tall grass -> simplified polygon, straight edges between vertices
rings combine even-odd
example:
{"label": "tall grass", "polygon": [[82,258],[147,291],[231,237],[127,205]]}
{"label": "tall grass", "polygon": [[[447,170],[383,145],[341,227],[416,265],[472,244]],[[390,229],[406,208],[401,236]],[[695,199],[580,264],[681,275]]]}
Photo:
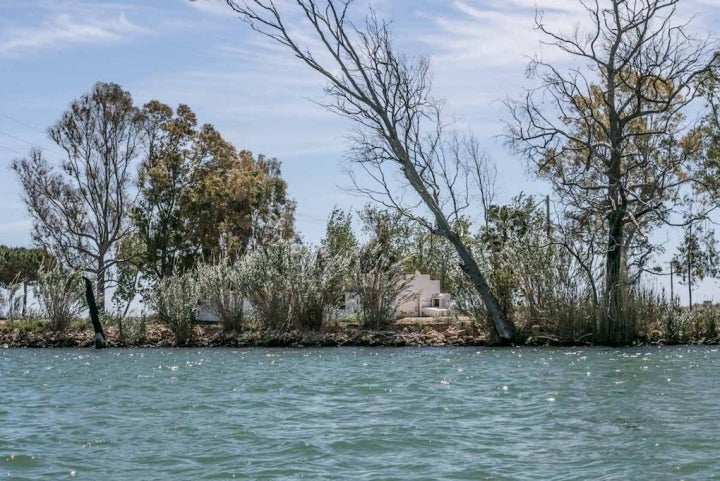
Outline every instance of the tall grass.
{"label": "tall grass", "polygon": [[176,339],[177,344],[185,344],[192,340],[192,329],[198,302],[200,298],[200,292],[198,283],[191,272],[165,278],[158,285],[156,290],[158,310],[161,318],[167,320],[168,324]]}
{"label": "tall grass", "polygon": [[257,322],[264,328],[279,329],[320,329],[344,293],[345,283],[349,262],[347,258],[331,257],[323,248],[311,248],[295,245],[288,242],[277,242],[246,255],[239,263],[240,282],[246,295],[252,306],[252,314]]}
{"label": "tall grass", "polygon": [[198,306],[202,304],[216,316],[226,331],[239,331],[251,323],[260,328],[274,330],[320,330],[327,321],[336,317],[339,305],[347,290],[355,292],[360,296],[363,307],[362,316],[365,327],[377,329],[384,327],[393,317],[407,279],[399,264],[377,249],[368,247],[332,255],[324,248],[308,247],[285,241],[280,241],[255,249],[230,264],[225,258],[213,263],[201,263],[185,274],[166,278],[158,285],[156,304],[161,318],[167,321],[180,343],[189,339]]}
{"label": "tall grass", "polygon": [[239,331],[243,328],[244,316],[244,300],[242,282],[239,266],[232,264],[226,260],[213,264],[203,263],[196,267],[193,273],[198,285],[198,291],[199,297],[212,314],[216,316],[222,324],[223,330],[227,332]]}
{"label": "tall grass", "polygon": [[69,271],[58,265],[51,267],[41,267],[37,287],[37,293],[42,314],[49,319],[49,329],[61,332],[67,329],[73,319],[80,315],[86,306],[84,296],[84,286],[81,273],[77,271]]}

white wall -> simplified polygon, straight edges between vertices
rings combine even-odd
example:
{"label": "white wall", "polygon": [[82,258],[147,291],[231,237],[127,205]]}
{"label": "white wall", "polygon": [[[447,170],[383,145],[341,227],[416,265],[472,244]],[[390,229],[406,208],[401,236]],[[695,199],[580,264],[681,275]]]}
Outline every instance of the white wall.
{"label": "white wall", "polygon": [[422,308],[432,307],[432,297],[440,293],[440,281],[431,279],[430,275],[417,273],[412,276],[409,284],[400,296],[401,301],[398,307],[398,314],[406,316],[422,316]]}

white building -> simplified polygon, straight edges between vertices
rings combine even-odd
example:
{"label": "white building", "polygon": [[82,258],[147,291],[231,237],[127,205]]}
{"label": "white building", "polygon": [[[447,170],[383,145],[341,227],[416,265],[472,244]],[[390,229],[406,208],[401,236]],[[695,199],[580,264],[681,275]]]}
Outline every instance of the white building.
{"label": "white building", "polygon": [[447,316],[449,313],[451,297],[449,294],[441,292],[440,281],[431,279],[430,275],[417,272],[411,277],[407,286],[399,298],[402,300],[397,309],[398,316],[405,317],[432,317]]}
{"label": "white building", "polygon": [[[430,275],[417,273],[408,277],[408,285],[398,297],[397,317],[435,317],[446,316],[450,314],[451,294],[441,293],[440,281],[431,279]],[[338,318],[347,319],[352,317],[362,310],[362,303],[359,295],[351,290],[344,293],[343,302],[338,311]]]}

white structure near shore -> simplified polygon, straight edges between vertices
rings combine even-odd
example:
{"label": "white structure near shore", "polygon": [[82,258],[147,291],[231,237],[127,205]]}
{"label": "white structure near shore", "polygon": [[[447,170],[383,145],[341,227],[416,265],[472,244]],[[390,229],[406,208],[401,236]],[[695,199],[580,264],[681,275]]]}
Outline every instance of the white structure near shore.
{"label": "white structure near shore", "polygon": [[450,304],[451,298],[450,294],[441,292],[440,280],[431,279],[430,275],[417,272],[410,278],[409,283],[399,298],[403,300],[398,306],[397,313],[399,317],[439,317],[449,315]]}
{"label": "white structure near shore", "polygon": [[[396,314],[397,318],[404,317],[441,317],[450,315],[451,294],[442,293],[439,280],[431,279],[430,275],[417,272],[409,277],[407,286],[398,297],[399,302]],[[360,297],[356,292],[349,291],[344,294],[344,301],[338,311],[338,318],[343,319],[351,318],[363,309]]]}
{"label": "white structure near shore", "polygon": [[[430,275],[417,273],[408,276],[408,284],[398,298],[397,317],[442,317],[450,315],[451,294],[441,292],[440,280],[431,279]],[[343,300],[336,312],[338,319],[349,319],[358,314],[362,309],[362,303],[359,295],[353,291],[346,291]],[[195,320],[199,322],[218,322],[219,318],[212,308],[206,302],[200,302],[196,307]],[[243,298],[243,308],[246,312],[252,308],[250,300]]]}

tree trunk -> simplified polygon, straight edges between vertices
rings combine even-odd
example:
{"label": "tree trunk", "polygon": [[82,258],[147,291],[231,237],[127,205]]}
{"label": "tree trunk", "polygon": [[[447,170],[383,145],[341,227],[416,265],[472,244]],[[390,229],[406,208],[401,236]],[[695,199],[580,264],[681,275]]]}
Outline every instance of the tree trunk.
{"label": "tree trunk", "polygon": [[95,349],[107,348],[107,341],[99,319],[98,309],[96,304],[91,282],[88,278],[83,277],[87,302],[92,323],[95,335],[94,336]]}
{"label": "tree trunk", "polygon": [[97,273],[96,272],[97,278],[96,294],[97,304],[97,308],[100,313],[105,313],[105,297],[106,277],[105,262],[103,258],[99,263]]}
{"label": "tree trunk", "polygon": [[617,222],[611,219],[608,237],[606,260],[605,291],[605,317],[597,320],[598,325],[596,331],[597,342],[607,345],[616,345],[619,336],[620,322],[622,315],[621,292],[622,288],[620,284],[621,280],[621,271],[620,267],[621,259],[621,239],[622,233],[620,229],[616,226]]}
{"label": "tree trunk", "polygon": [[433,215],[441,235],[451,242],[456,250],[462,262],[462,269],[470,279],[483,300],[494,329],[496,340],[501,344],[510,345],[514,339],[515,333],[514,327],[502,310],[496,297],[492,292],[474,257],[457,233],[453,231],[446,217],[435,199],[431,196],[405,150],[395,135],[392,143],[394,151],[398,154],[398,158],[402,160],[403,172],[406,178],[421,198]]}
{"label": "tree trunk", "polygon": [[613,345],[617,346],[628,345],[635,338],[636,332],[634,320],[629,318],[624,308],[626,303],[627,287],[625,276],[625,257],[623,251],[624,225],[624,214],[622,210],[615,210],[609,216],[609,229],[606,259],[605,292],[605,317],[597,320],[596,333],[596,342],[605,345]]}
{"label": "tree trunk", "polygon": [[[615,107],[617,83],[613,60],[607,74],[608,104],[614,107],[608,112],[609,126],[609,139],[612,147],[607,172],[608,185],[607,190],[609,211],[607,215],[608,229],[605,281],[605,317],[597,320],[595,337],[597,342],[604,345],[627,345],[634,337],[635,329],[624,311],[625,297],[627,289],[624,276],[626,259],[624,254],[625,246],[625,236],[624,227],[627,205],[622,193],[623,138],[620,117]],[[615,55],[614,50],[611,57]]]}
{"label": "tree trunk", "polygon": [[487,310],[495,332],[496,340],[501,344],[510,344],[514,339],[515,335],[515,331],[514,327],[502,310],[496,297],[492,292],[486,280],[472,254],[464,244],[456,233],[450,232],[447,239],[453,244],[462,262],[461,266],[466,275],[469,277],[483,301]]}
{"label": "tree trunk", "polygon": [[27,282],[27,281],[23,282],[23,293],[22,306],[21,315],[23,319],[24,319],[26,315],[27,305],[27,297],[28,293]]}

